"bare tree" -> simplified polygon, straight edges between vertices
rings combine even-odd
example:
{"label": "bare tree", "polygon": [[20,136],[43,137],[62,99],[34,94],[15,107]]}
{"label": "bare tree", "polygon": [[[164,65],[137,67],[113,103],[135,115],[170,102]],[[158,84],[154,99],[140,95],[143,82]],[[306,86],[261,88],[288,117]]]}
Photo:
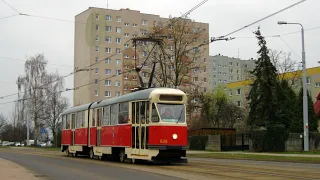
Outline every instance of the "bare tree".
{"label": "bare tree", "polygon": [[292,76],[289,77],[292,79],[292,83],[294,83],[295,80],[296,82],[296,78],[301,75],[301,72],[297,71],[299,70],[299,63],[291,58],[291,53],[286,53],[282,51],[273,50],[269,50],[269,55],[273,64],[274,64],[278,72],[280,80],[283,80],[288,78],[288,76],[286,76],[286,73],[292,73]]}
{"label": "bare tree", "polygon": [[2,133],[4,131],[7,124],[7,121],[5,117],[1,114],[0,115],[0,133]]}
{"label": "bare tree", "polygon": [[18,90],[20,93],[23,88],[23,106],[26,106],[26,112],[28,117],[33,120],[34,126],[34,134],[35,146],[39,135],[39,123],[46,118],[46,114],[44,106],[46,105],[46,98],[45,94],[46,90],[46,84],[48,83],[47,78],[48,75],[46,69],[47,62],[43,54],[37,54],[36,56],[28,58],[25,64],[25,76],[18,78]]}
{"label": "bare tree", "polygon": [[[145,65],[149,67],[155,62],[157,63],[157,67],[155,71],[154,77],[157,84],[162,87],[169,87],[173,86],[177,88],[181,85],[185,84],[191,80],[190,76],[191,70],[205,68],[201,66],[201,58],[206,47],[201,47],[208,38],[204,28],[190,19],[184,19],[170,18],[165,21],[161,21],[154,25],[154,26],[147,36],[157,38],[163,38],[163,42],[159,44],[149,43],[151,44],[142,43],[139,47],[139,51],[142,52],[142,56],[150,56],[151,61],[145,62]],[[149,74],[151,69],[149,68]]]}
{"label": "bare tree", "polygon": [[[61,92],[64,86],[63,83],[63,79],[59,75],[58,73],[54,73],[47,76],[47,88],[45,89],[47,97],[46,98],[47,105],[45,106],[46,112],[46,117],[44,120],[44,125],[45,123],[46,127],[49,127],[52,132],[55,144],[57,144],[56,134],[57,132],[57,125],[61,122],[61,118],[60,114],[68,107],[68,100],[64,97],[61,96]],[[52,82],[54,83],[49,83]]]}

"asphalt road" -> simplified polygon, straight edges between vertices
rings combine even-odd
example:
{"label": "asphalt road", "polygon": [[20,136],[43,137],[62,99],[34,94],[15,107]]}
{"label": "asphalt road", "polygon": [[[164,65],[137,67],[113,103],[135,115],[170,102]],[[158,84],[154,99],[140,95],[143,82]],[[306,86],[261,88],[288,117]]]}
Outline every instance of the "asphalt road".
{"label": "asphalt road", "polygon": [[81,161],[71,158],[66,157],[64,158],[59,158],[47,156],[43,156],[28,154],[22,154],[11,152],[0,152],[0,158],[6,159],[16,163],[23,166],[35,174],[38,178],[43,179],[59,180],[64,179],[73,180],[86,180],[90,179],[95,180],[129,180],[164,180],[177,180],[178,178],[152,173],[136,170],[118,167],[112,166],[105,164],[95,163],[96,160],[89,160]]}

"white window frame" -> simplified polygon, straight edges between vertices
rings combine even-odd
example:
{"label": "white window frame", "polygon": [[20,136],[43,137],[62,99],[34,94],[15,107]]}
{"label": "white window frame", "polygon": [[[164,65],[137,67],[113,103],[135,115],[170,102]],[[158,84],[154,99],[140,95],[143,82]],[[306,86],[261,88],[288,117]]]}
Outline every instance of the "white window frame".
{"label": "white window frame", "polygon": [[105,61],[106,64],[110,64],[111,63],[111,59],[110,58],[106,58]]}
{"label": "white window frame", "polygon": [[121,20],[122,20],[120,16],[116,16],[116,22],[121,22]]}
{"label": "white window frame", "polygon": [[111,48],[110,47],[106,47],[105,49],[105,53],[111,53]]}
{"label": "white window frame", "polygon": [[116,38],[116,43],[120,44],[121,42],[121,38],[117,37]]}
{"label": "white window frame", "polygon": [[106,15],[105,17],[106,21],[112,21],[112,16],[110,15]]}
{"label": "white window frame", "polygon": [[[105,69],[105,75],[111,75],[112,71],[111,69]],[[109,72],[108,74],[107,72]],[[108,70],[110,70],[108,71]]]}
{"label": "white window frame", "polygon": [[[105,86],[111,86],[111,80],[105,80]],[[107,84],[107,82],[108,82],[108,83]]]}

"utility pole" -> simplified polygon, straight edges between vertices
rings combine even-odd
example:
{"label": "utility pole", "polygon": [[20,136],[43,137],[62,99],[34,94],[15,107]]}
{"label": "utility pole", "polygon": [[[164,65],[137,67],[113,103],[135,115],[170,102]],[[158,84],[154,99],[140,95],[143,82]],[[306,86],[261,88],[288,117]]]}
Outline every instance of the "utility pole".
{"label": "utility pole", "polygon": [[284,21],[278,21],[278,24],[281,25],[292,24],[301,26],[302,45],[302,57],[303,75],[303,119],[304,137],[304,151],[309,151],[309,140],[308,123],[308,106],[307,91],[307,87],[306,68],[305,52],[304,33],[304,28],[302,24],[298,23],[291,23]]}

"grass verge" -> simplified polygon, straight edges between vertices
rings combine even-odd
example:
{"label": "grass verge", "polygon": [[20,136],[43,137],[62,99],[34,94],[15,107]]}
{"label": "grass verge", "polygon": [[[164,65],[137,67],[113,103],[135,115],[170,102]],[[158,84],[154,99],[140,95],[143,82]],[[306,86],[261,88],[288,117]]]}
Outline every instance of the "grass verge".
{"label": "grass verge", "polygon": [[315,163],[320,164],[320,158],[312,157],[294,157],[282,156],[262,155],[243,154],[215,153],[207,153],[203,154],[188,154],[187,157],[194,157],[209,158],[228,159],[235,159],[250,160],[269,161],[286,162],[305,163]]}

